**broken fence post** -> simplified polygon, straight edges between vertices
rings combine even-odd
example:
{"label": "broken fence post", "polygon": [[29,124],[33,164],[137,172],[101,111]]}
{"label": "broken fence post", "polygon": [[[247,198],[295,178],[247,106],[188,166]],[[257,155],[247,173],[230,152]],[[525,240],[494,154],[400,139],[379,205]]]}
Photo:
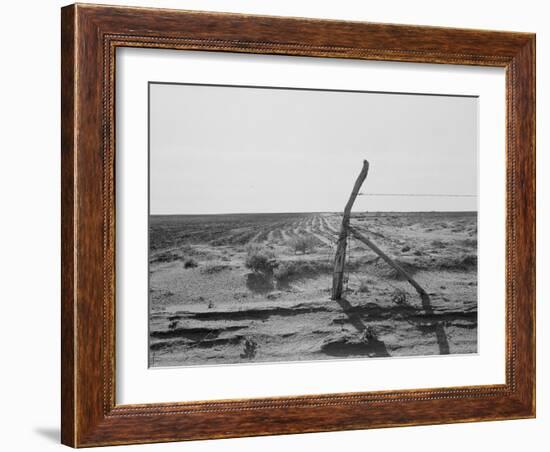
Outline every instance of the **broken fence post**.
{"label": "broken fence post", "polygon": [[363,183],[367,176],[369,168],[369,164],[367,160],[364,160],[362,169],[356,180],[349,199],[344,209],[342,222],[337,244],[337,248],[335,253],[335,257],[333,275],[332,292],[331,296],[332,300],[337,300],[341,299],[343,288],[343,276],[346,253],[346,241],[348,233],[351,210],[354,202]]}

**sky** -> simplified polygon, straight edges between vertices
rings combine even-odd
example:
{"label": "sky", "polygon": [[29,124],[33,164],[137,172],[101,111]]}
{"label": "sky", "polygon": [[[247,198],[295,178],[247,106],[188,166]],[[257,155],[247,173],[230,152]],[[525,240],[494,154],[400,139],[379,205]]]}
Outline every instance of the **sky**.
{"label": "sky", "polygon": [[[367,193],[412,194],[477,194],[478,162],[478,100],[474,97],[435,96],[431,95],[302,90],[151,83],[149,95],[150,214],[206,214],[272,212],[327,212],[342,211],[364,160],[369,160],[370,169],[361,191]],[[477,198],[393,197],[359,196],[355,203],[353,211],[448,211],[477,210]]]}

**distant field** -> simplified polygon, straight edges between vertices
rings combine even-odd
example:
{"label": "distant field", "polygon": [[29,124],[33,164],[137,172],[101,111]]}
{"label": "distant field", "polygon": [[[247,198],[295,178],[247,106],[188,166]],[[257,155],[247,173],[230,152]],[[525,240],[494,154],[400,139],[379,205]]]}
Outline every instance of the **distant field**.
{"label": "distant field", "polygon": [[345,298],[339,302],[330,300],[331,273],[335,241],[342,215],[333,213],[302,213],[150,216],[150,366],[191,365],[370,357],[427,355],[443,353],[472,353],[477,351],[477,214],[473,212],[415,212],[410,213],[355,213],[352,218],[352,224],[404,267],[430,294],[429,305],[423,304],[412,287],[374,253],[360,242],[351,239],[347,266]]}
{"label": "distant field", "polygon": [[312,220],[317,216],[313,214],[306,214],[296,213],[278,214],[241,214],[207,215],[192,215],[150,216],[150,247],[152,251],[183,244],[200,243],[209,243],[213,245],[240,245],[255,241],[266,241],[270,232],[274,232],[283,230],[292,231],[295,226],[307,223],[308,219]]}

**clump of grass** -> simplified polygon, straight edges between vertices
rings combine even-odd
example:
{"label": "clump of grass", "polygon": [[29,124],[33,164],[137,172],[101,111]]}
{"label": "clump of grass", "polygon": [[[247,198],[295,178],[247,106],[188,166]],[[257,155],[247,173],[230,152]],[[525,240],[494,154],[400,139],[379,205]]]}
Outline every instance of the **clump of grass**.
{"label": "clump of grass", "polygon": [[243,359],[247,359],[251,360],[255,357],[257,353],[258,345],[254,338],[250,337],[246,337],[244,340],[243,346],[243,350],[240,356]]}
{"label": "clump of grass", "polygon": [[270,250],[256,244],[252,244],[247,247],[247,254],[245,260],[245,266],[249,269],[256,273],[260,273],[266,275],[271,274],[276,265],[276,261],[274,253]]}
{"label": "clump of grass", "polygon": [[401,289],[396,289],[392,292],[391,296],[391,300],[399,306],[404,306],[408,304],[408,296],[407,292],[406,292]]}
{"label": "clump of grass", "polygon": [[292,238],[288,243],[291,249],[296,253],[300,252],[303,254],[307,254],[315,251],[316,246],[317,242],[313,236],[306,236],[302,235],[302,236]]}
{"label": "clump of grass", "polygon": [[360,338],[361,341],[367,344],[374,340],[374,341],[378,340],[378,336],[376,330],[371,326],[369,325],[368,324],[362,332]]}
{"label": "clump of grass", "polygon": [[184,267],[185,269],[194,268],[198,266],[198,264],[193,258],[189,258],[184,261]]}

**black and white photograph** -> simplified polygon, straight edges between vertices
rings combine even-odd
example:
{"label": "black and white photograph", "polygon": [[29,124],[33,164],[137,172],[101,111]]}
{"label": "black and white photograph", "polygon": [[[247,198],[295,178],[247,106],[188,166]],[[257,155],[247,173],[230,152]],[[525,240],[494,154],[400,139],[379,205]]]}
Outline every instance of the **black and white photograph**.
{"label": "black and white photograph", "polygon": [[477,96],[170,83],[149,82],[149,200],[148,204],[149,276],[149,367],[191,366],[469,354],[478,352],[478,241],[478,100]]}

